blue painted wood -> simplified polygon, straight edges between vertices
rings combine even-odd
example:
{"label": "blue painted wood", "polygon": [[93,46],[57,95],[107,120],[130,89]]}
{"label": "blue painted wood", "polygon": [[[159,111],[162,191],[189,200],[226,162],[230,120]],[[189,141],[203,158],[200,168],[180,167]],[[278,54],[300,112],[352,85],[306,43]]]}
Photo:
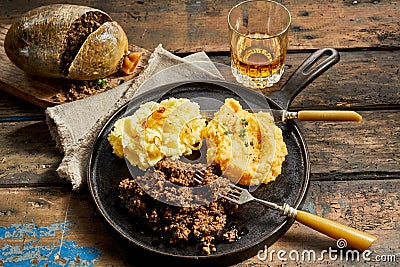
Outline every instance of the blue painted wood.
{"label": "blue painted wood", "polygon": [[[93,266],[95,261],[99,258],[100,253],[96,248],[88,246],[87,247],[79,245],[75,240],[68,240],[69,231],[72,224],[68,222],[60,222],[45,226],[39,226],[34,223],[22,224],[13,224],[8,227],[0,227],[0,239],[4,245],[0,249],[0,265],[5,267],[18,266],[24,267],[37,266]],[[44,237],[53,237],[60,236],[56,243],[52,243],[44,245],[41,241]],[[25,239],[29,240],[21,245],[15,245],[15,242],[9,242],[13,245],[8,244],[7,240],[12,241],[16,239]]]}

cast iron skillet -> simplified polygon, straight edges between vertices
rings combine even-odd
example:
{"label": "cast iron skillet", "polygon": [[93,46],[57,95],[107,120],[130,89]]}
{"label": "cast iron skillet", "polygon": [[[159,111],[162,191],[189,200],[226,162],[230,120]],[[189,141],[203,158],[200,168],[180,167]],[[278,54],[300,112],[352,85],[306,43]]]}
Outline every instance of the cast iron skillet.
{"label": "cast iron skillet", "polygon": [[[228,224],[233,225],[246,232],[237,242],[229,244],[217,244],[217,251],[208,256],[200,255],[196,244],[172,247],[161,243],[154,244],[154,237],[144,233],[138,228],[126,212],[121,209],[118,204],[118,184],[123,177],[131,177],[125,162],[113,154],[107,138],[115,122],[123,116],[133,113],[142,103],[174,97],[178,98],[183,97],[191,99],[201,97],[212,97],[223,102],[225,98],[232,97],[242,102],[242,95],[250,103],[252,108],[265,108],[265,101],[258,92],[222,81],[196,81],[159,87],[142,94],[132,100],[129,104],[122,107],[112,116],[99,133],[92,150],[88,171],[88,184],[91,195],[98,210],[108,225],[121,236],[123,241],[135,251],[146,252],[145,262],[152,265],[161,260],[180,265],[205,265],[209,266],[230,265],[244,260],[257,254],[259,250],[264,249],[265,245],[269,246],[284,234],[294,221],[282,216],[277,212],[256,203],[248,203],[239,207],[238,213],[230,219]],[[288,149],[288,154],[282,168],[282,173],[275,182],[260,187],[252,193],[258,197],[281,204],[285,202],[296,208],[300,206],[306,195],[309,183],[310,165],[308,151],[303,137],[294,120],[276,124],[282,129],[284,140]],[[322,73],[339,61],[339,55],[337,51],[326,47],[314,53],[300,66],[281,89],[267,98],[269,106],[274,109],[287,109],[294,98],[302,89]]]}

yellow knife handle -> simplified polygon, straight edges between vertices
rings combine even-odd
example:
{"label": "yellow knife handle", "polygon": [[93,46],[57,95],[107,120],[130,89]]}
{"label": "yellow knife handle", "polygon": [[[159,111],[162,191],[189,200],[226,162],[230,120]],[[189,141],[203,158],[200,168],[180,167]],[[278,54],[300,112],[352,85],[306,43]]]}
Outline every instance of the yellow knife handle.
{"label": "yellow knife handle", "polygon": [[358,230],[341,224],[318,216],[304,211],[297,210],[297,214],[295,215],[295,219],[299,222],[326,235],[331,237],[337,240],[342,239],[346,240],[348,246],[363,251],[369,247],[376,239],[376,237],[367,233]]}
{"label": "yellow knife handle", "polygon": [[304,110],[298,112],[298,118],[299,120],[308,121],[355,121],[359,122],[362,120],[362,116],[356,112],[352,111],[347,111],[327,110]]}

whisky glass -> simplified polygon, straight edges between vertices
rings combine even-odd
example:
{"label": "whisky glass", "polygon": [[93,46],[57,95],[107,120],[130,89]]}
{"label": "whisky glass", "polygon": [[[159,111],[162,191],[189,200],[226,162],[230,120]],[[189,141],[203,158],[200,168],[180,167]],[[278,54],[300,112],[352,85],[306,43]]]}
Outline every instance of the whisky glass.
{"label": "whisky glass", "polygon": [[288,43],[288,36],[291,20],[291,16],[289,10],[281,4],[273,1],[259,0],[250,0],[238,4],[229,11],[228,20],[230,40],[231,62],[232,73],[238,82],[250,88],[263,88],[270,87],[279,81],[284,71],[284,65]]}

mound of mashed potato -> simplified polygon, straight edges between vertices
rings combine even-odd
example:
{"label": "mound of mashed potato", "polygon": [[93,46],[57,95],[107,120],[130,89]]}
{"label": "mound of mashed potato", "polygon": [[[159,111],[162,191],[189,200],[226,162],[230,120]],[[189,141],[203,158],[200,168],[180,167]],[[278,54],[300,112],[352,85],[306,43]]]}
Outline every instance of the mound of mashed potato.
{"label": "mound of mashed potato", "polygon": [[253,186],[274,181],[281,172],[282,165],[288,152],[284,142],[281,129],[276,126],[271,115],[265,112],[251,113],[243,109],[239,102],[233,99],[228,98],[220,109],[214,114],[214,118],[207,125],[205,132],[205,137],[208,138],[207,160],[219,164],[224,175],[228,177],[232,182],[247,186],[249,185]]}
{"label": "mound of mashed potato", "polygon": [[191,154],[193,150],[200,149],[202,138],[202,134],[206,125],[205,120],[200,114],[200,108],[198,104],[187,99],[183,98],[170,98],[159,102],[148,102],[144,104],[132,115],[118,120],[114,125],[113,131],[109,134],[108,139],[113,149],[113,153],[120,157],[125,157],[132,165],[144,170],[155,165],[159,161],[165,157],[169,157],[173,160],[177,159],[181,156]]}

